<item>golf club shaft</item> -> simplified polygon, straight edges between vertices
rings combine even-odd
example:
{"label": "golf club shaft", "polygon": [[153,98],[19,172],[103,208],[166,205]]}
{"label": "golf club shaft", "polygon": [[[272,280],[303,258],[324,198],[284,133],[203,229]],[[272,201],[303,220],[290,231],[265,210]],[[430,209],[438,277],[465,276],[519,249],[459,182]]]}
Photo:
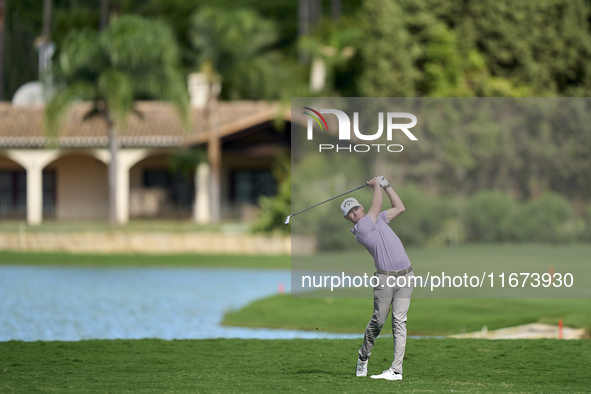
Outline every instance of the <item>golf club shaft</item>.
{"label": "golf club shaft", "polygon": [[298,214],[313,208],[317,206],[347,194],[360,189],[364,188],[368,186],[367,184],[360,186],[345,192],[326,200],[309,207],[290,215],[290,217],[292,217]]}

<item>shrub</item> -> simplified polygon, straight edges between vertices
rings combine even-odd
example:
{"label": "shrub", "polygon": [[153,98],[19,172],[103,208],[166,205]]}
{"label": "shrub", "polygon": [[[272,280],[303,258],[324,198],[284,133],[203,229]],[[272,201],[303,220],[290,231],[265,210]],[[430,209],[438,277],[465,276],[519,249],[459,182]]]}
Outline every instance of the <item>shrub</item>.
{"label": "shrub", "polygon": [[581,222],[581,230],[579,234],[579,240],[585,242],[591,242],[591,204],[587,206],[586,213],[586,214],[580,222]]}
{"label": "shrub", "polygon": [[[428,196],[412,185],[408,185],[397,191],[406,208],[405,211],[390,224],[405,246],[414,245],[437,244],[433,239],[452,239],[456,238],[459,240],[461,236],[456,237],[454,236],[448,237],[443,234],[448,232],[444,228],[446,224],[453,221],[459,217],[459,209],[456,203],[451,199],[444,197],[432,197]],[[384,204],[389,204],[389,201],[385,201]]]}
{"label": "shrub", "polygon": [[280,231],[285,234],[289,234],[290,230],[289,226],[284,225],[284,221],[291,211],[291,171],[289,159],[284,156],[279,156],[276,161],[273,167],[273,174],[278,183],[277,195],[271,197],[265,196],[260,196],[258,202],[261,209],[258,217],[251,227],[251,231],[255,233],[269,233],[275,231]]}
{"label": "shrub", "polygon": [[500,191],[480,191],[472,196],[469,200],[465,210],[463,219],[468,237],[470,241],[498,242],[508,239],[509,235],[509,226],[510,220],[516,209],[516,202],[508,195]]}
{"label": "shrub", "polygon": [[561,242],[572,241],[576,239],[576,232],[572,230],[571,224],[575,222],[573,209],[566,198],[556,193],[548,193],[541,197],[527,202],[520,206],[516,213],[511,217],[509,234],[511,235],[512,240],[520,242]]}

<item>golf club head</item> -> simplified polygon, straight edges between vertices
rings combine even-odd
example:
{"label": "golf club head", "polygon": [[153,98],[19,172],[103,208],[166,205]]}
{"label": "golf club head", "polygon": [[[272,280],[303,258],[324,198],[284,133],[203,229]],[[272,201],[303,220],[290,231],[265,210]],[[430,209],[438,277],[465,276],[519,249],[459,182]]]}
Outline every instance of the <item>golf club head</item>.
{"label": "golf club head", "polygon": [[289,215],[289,217],[288,215],[284,223],[285,225],[289,224],[290,221],[290,217],[293,215]]}

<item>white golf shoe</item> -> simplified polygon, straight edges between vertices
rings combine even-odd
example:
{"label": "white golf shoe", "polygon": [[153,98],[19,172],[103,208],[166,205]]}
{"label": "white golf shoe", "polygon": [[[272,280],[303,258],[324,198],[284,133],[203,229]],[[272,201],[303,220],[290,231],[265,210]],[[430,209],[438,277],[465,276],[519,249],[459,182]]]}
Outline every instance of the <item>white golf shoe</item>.
{"label": "white golf shoe", "polygon": [[368,370],[367,371],[368,360],[364,361],[358,358],[358,360],[356,370],[356,376],[359,377],[363,377],[367,376]]}
{"label": "white golf shoe", "polygon": [[392,369],[388,369],[388,370],[383,371],[383,373],[379,375],[371,375],[372,380],[373,379],[380,379],[393,380],[391,381],[398,380],[402,380],[402,374],[396,374]]}

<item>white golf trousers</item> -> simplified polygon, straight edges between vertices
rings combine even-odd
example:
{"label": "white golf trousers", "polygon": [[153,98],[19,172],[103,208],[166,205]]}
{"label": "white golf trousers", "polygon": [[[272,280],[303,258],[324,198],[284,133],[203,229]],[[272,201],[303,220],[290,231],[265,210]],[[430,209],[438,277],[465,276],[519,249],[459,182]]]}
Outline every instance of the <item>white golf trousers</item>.
{"label": "white golf trousers", "polygon": [[403,276],[407,277],[406,287],[399,287],[396,283],[395,278],[391,277],[389,286],[387,280],[389,276],[381,274],[375,274],[379,279],[379,284],[373,289],[374,303],[374,309],[372,317],[366,328],[363,345],[359,351],[359,355],[363,358],[369,358],[377,336],[379,335],[382,329],[391,308],[392,308],[392,326],[394,345],[394,359],[391,367],[394,372],[401,374],[406,342],[406,330],[407,314],[409,307],[413,287],[408,278],[415,274],[412,271]]}

